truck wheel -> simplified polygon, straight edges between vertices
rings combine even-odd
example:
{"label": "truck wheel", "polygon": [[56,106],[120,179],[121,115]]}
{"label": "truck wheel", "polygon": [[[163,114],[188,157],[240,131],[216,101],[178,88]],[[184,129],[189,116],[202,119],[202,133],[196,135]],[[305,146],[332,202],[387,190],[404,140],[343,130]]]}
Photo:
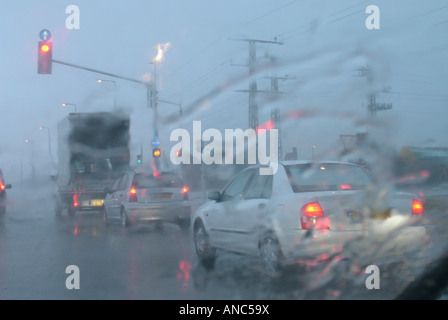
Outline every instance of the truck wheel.
{"label": "truck wheel", "polygon": [[155,231],[160,232],[162,232],[164,230],[163,221],[158,221],[156,222],[155,223]]}
{"label": "truck wheel", "polygon": [[73,218],[74,217],[76,213],[76,209],[72,207],[70,207],[67,209],[69,217]]}
{"label": "truck wheel", "polygon": [[56,218],[57,216],[58,218],[62,216],[62,207],[58,204],[56,204],[55,209]]}
{"label": "truck wheel", "polygon": [[179,221],[178,224],[182,232],[187,233],[190,227],[190,219],[183,219]]}

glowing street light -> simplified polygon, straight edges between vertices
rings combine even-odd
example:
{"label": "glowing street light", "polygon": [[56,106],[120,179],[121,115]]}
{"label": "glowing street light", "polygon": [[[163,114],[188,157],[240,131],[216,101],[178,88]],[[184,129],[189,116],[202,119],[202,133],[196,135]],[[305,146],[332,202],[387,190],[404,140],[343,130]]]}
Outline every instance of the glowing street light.
{"label": "glowing street light", "polygon": [[77,111],[77,109],[76,104],[70,103],[62,103],[63,108],[64,107],[69,106],[74,106],[75,110],[75,114]]}
{"label": "glowing street light", "polygon": [[149,63],[154,65],[154,82],[152,88],[153,103],[154,113],[154,136],[158,136],[158,109],[157,111],[158,104],[157,79],[157,74],[156,67],[157,63],[163,61],[164,55],[164,54],[167,50],[167,49],[170,45],[169,41],[168,43],[162,44],[158,44],[157,47],[157,53],[156,57]]}
{"label": "glowing street light", "polygon": [[113,83],[114,87],[114,110],[116,110],[116,82],[113,80],[98,79],[97,82],[100,83],[105,82],[109,82]]}
{"label": "glowing street light", "polygon": [[46,129],[48,133],[48,148],[50,157],[51,159],[51,142],[50,133],[50,129],[49,127],[41,126],[40,125],[39,130],[41,130]]}
{"label": "glowing street light", "polygon": [[35,166],[34,162],[35,158],[35,151],[34,140],[33,140],[26,138],[25,141],[25,143],[29,144],[30,142],[32,145],[32,163],[32,180],[34,183],[35,179]]}

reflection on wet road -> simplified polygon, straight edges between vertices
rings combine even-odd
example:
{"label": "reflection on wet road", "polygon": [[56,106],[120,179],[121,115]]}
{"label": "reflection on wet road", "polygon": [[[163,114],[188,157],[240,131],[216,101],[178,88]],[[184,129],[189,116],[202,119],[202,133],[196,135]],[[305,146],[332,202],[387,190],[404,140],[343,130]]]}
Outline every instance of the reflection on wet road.
{"label": "reflection on wet road", "polygon": [[[189,299],[392,299],[415,278],[427,262],[440,254],[445,247],[447,237],[439,231],[433,238],[434,242],[425,251],[412,256],[404,256],[397,260],[380,265],[381,273],[381,290],[367,290],[365,284],[367,276],[364,268],[338,256],[333,257],[332,263],[320,264],[306,268],[292,268],[279,277],[271,278],[265,274],[257,259],[231,254],[220,255],[213,270],[207,270],[199,265],[190,234],[183,233],[177,225],[164,224],[162,231],[151,225],[133,226],[125,230],[118,224],[105,225],[97,214],[83,214],[71,219],[65,214],[59,219],[54,216],[51,202],[44,202],[40,208],[31,202],[21,201],[20,190],[15,190],[11,195],[11,203],[7,218],[0,228],[0,299]],[[80,272],[80,289],[67,290],[65,283],[68,276],[64,271],[68,265],[76,265]],[[445,214],[436,217],[440,220]]]}

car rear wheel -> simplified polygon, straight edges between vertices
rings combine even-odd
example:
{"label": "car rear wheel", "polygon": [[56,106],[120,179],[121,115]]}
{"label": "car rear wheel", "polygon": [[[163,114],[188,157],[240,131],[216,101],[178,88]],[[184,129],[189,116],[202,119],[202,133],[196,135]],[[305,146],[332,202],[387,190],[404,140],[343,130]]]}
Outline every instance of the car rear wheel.
{"label": "car rear wheel", "polygon": [[209,237],[202,222],[200,221],[195,224],[194,231],[194,241],[196,252],[200,261],[202,265],[208,268],[213,267],[215,261],[216,255],[216,249],[212,247],[209,241]]}
{"label": "car rear wheel", "polygon": [[260,255],[263,264],[265,269],[268,273],[272,275],[276,275],[281,269],[281,261],[282,253],[277,239],[272,235],[267,235],[261,242],[259,247]]}
{"label": "car rear wheel", "polygon": [[103,206],[101,210],[101,215],[102,221],[106,224],[110,223],[109,222],[109,218],[106,210],[104,206]]}
{"label": "car rear wheel", "polygon": [[122,208],[120,218],[121,226],[124,228],[129,226],[129,222],[127,214],[124,208]]}

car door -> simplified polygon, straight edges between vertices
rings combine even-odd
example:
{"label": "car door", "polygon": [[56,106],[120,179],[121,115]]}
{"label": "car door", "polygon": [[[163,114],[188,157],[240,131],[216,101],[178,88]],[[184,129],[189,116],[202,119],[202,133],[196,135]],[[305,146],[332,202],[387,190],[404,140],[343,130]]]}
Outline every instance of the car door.
{"label": "car door", "polygon": [[128,175],[129,174],[126,173],[122,174],[118,181],[118,183],[112,191],[111,194],[111,198],[110,203],[108,206],[109,210],[108,213],[110,218],[113,219],[119,219],[120,217],[121,205],[124,197],[126,185],[128,180]]}
{"label": "car door", "polygon": [[235,205],[234,213],[235,233],[235,242],[237,245],[237,250],[249,253],[253,253],[258,252],[258,240],[260,231],[264,228],[264,217],[269,214],[270,207],[270,199],[272,191],[272,187],[273,175],[260,175],[258,169],[252,169],[253,173],[252,178],[249,182],[243,194],[242,200]]}
{"label": "car door", "polygon": [[114,198],[114,192],[119,189],[118,188],[122,175],[115,180],[113,182],[106,195],[104,199],[104,206],[109,218],[113,218],[113,212],[115,205],[116,207],[116,202]]}
{"label": "car door", "polygon": [[232,180],[226,187],[221,194],[221,200],[215,203],[207,214],[208,218],[207,222],[210,228],[210,234],[214,245],[231,250],[235,248],[235,222],[234,224],[236,205],[242,200],[242,196],[246,186],[250,180],[253,171],[246,170],[235,176]]}
{"label": "car door", "polygon": [[131,174],[129,173],[124,173],[122,177],[119,184],[118,189],[114,194],[114,197],[116,201],[115,213],[117,218],[120,218],[121,214],[121,209],[124,202],[128,201],[129,197],[131,178]]}

